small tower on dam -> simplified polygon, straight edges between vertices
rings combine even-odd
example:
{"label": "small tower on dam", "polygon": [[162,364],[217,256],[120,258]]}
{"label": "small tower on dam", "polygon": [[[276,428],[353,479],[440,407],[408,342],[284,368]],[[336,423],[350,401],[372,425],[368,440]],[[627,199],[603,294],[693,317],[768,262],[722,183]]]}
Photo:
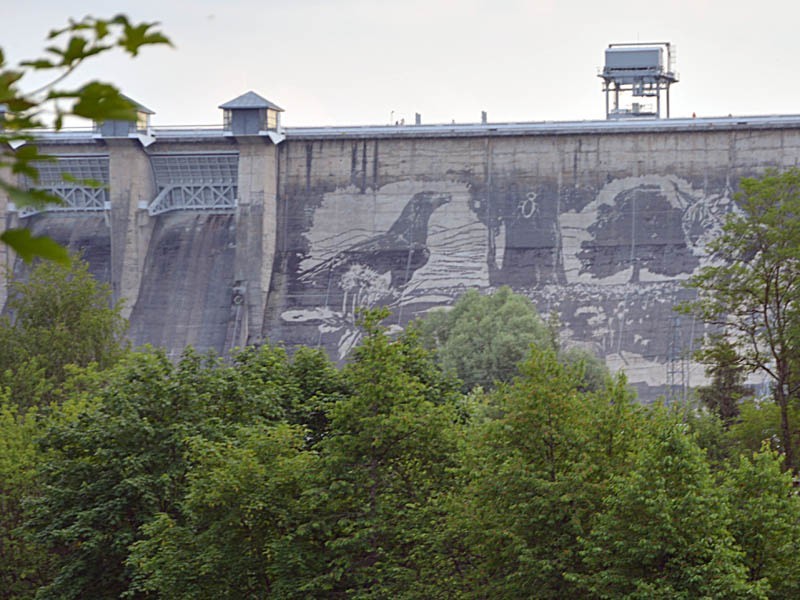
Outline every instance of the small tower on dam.
{"label": "small tower on dam", "polygon": [[133,106],[136,116],[135,120],[112,119],[102,122],[95,122],[95,132],[105,138],[118,137],[125,137],[138,134],[145,135],[149,134],[151,125],[150,121],[154,111],[128,97],[123,95],[123,98]]}
{"label": "small tower on dam", "polygon": [[223,130],[234,135],[257,135],[262,132],[280,131],[280,114],[283,109],[252,91],[248,92],[219,106],[223,111]]}
{"label": "small tower on dam", "polygon": [[[670,118],[670,86],[678,81],[678,76],[674,69],[673,63],[675,54],[674,49],[669,42],[662,43],[632,43],[610,44],[605,51],[605,63],[602,72],[597,75],[603,79],[603,90],[605,94],[606,119],[647,118],[661,118],[662,103],[661,99],[663,91],[665,96],[665,117]],[[629,105],[621,106],[621,96],[632,98]],[[655,106],[643,103],[643,99],[655,99]]]}

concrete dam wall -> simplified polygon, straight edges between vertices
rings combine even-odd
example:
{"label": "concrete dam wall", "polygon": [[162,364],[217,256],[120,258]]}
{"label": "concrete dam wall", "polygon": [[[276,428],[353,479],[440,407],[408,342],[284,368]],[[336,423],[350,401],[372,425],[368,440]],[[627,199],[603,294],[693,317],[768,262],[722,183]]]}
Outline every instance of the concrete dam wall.
{"label": "concrete dam wall", "polygon": [[645,400],[701,383],[702,370],[688,358],[703,330],[691,317],[677,316],[671,307],[690,296],[682,283],[709,261],[704,248],[731,209],[739,178],[797,165],[800,154],[800,117],[445,126],[299,128],[244,134],[221,130],[164,131],[121,139],[60,134],[41,140],[42,150],[64,159],[91,155],[108,161],[108,199],[102,211],[49,212],[30,217],[6,205],[6,227],[21,221],[83,251],[96,276],[111,283],[116,297],[126,299],[133,342],[164,346],[177,355],[186,344],[225,353],[235,346],[266,341],[323,347],[339,361],[360,341],[355,317],[358,307],[385,305],[392,309],[391,326],[398,327],[433,308],[450,305],[468,287],[487,291],[506,284],[531,298],[543,314],[557,312],[564,326],[565,343],[594,349],[614,370],[624,369]]}

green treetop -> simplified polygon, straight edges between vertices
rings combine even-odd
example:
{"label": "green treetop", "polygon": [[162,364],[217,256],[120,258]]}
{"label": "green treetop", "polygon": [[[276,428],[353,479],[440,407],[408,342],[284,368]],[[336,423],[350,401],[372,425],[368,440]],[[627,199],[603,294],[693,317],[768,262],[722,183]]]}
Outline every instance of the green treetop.
{"label": "green treetop", "polygon": [[740,209],[729,215],[719,234],[709,245],[709,251],[716,262],[691,279],[689,284],[698,291],[698,300],[688,307],[714,329],[736,354],[737,362],[748,372],[759,372],[771,379],[774,397],[781,414],[781,449],[785,453],[787,466],[796,468],[793,450],[793,428],[790,422],[790,402],[800,391],[800,270],[800,169],[791,169],[783,173],[769,171],[761,178],[740,180],[741,191],[736,198]]}

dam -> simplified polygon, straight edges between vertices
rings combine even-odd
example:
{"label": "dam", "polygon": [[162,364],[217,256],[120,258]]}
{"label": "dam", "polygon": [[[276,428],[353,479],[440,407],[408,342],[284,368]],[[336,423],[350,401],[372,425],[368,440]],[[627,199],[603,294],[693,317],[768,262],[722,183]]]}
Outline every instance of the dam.
{"label": "dam", "polygon": [[[280,107],[252,91],[222,105],[221,126],[210,128],[151,127],[151,111],[141,106],[138,122],[106,122],[91,129],[43,133],[36,139],[41,151],[57,159],[41,166],[40,181],[18,183],[51,191],[65,202],[42,212],[19,208],[0,194],[0,229],[22,225],[82,252],[94,275],[111,286],[115,299],[123,301],[133,343],[163,346],[175,357],[188,345],[225,354],[242,345],[268,342],[324,348],[334,360],[343,361],[360,339],[355,316],[359,307],[386,306],[392,310],[389,326],[398,329],[432,309],[450,305],[468,288],[490,291],[505,284],[532,299],[542,315],[557,314],[563,326],[564,344],[584,346],[600,355],[613,371],[624,370],[645,401],[702,383],[703,369],[690,358],[704,332],[701,323],[673,311],[674,304],[693,297],[683,282],[710,261],[705,248],[732,209],[739,179],[799,165],[800,116],[608,119],[601,121],[311,127],[282,127]],[[0,259],[11,271],[23,269],[20,261],[2,246]],[[80,184],[82,177],[101,181],[101,189]],[[6,285],[0,283],[0,304],[5,304]],[[64,181],[64,170],[78,179]]]}

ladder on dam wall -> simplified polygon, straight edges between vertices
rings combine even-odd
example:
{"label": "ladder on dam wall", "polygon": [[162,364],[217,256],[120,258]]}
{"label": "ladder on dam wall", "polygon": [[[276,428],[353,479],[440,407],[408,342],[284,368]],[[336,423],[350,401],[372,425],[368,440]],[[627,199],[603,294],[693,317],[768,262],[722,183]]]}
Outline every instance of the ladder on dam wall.
{"label": "ladder on dam wall", "polygon": [[691,324],[688,341],[684,339],[684,332],[680,315],[673,315],[670,321],[668,334],[669,338],[666,366],[666,380],[668,391],[668,401],[673,402],[686,402],[689,398],[691,383],[691,360],[693,352],[693,342],[696,320],[693,316]]}

